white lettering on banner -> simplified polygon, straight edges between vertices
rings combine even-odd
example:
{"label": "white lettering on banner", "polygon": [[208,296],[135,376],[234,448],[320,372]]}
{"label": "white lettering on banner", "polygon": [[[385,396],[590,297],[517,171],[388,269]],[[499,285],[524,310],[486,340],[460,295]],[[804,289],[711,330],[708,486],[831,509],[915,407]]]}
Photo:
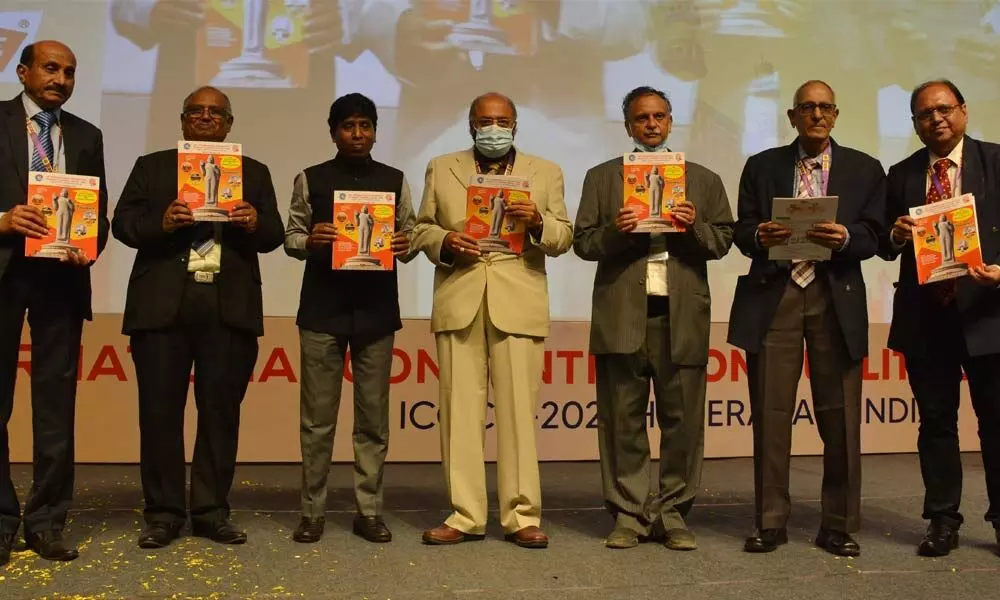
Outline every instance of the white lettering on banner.
{"label": "white lettering on banner", "polygon": [[[77,459],[82,462],[136,462],[138,458],[138,417],[134,370],[126,337],[120,336],[121,315],[99,315],[86,325],[78,372]],[[586,350],[589,332],[588,323],[554,322],[544,357],[543,378],[535,423],[540,460],[592,460],[597,458],[597,405],[595,395],[595,361]],[[249,462],[299,462],[299,372],[298,337],[293,318],[267,318],[257,363],[242,411],[239,460]],[[437,417],[439,367],[427,320],[408,320],[396,337],[391,373],[389,461],[439,461]],[[872,325],[870,357],[863,362],[862,447],[866,453],[914,452],[919,418],[901,355],[885,348],[887,325]],[[708,458],[752,455],[752,415],[747,396],[746,360],[743,352],[725,343],[726,324],[713,324],[706,372],[705,451]],[[14,415],[8,427],[13,462],[31,461],[30,373],[31,347],[27,328],[20,351]],[[799,398],[793,414],[793,454],[822,453],[809,392],[809,369],[806,363],[799,386]],[[351,461],[352,402],[342,401],[333,459]],[[963,384],[960,427],[962,450],[978,450],[975,417]],[[654,400],[651,396],[645,417],[651,448],[656,457],[659,439]],[[486,423],[487,459],[495,457],[495,424],[491,398]],[[189,457],[194,444],[195,410],[190,400],[186,422],[186,441]],[[343,397],[351,399],[353,376],[348,355]]]}

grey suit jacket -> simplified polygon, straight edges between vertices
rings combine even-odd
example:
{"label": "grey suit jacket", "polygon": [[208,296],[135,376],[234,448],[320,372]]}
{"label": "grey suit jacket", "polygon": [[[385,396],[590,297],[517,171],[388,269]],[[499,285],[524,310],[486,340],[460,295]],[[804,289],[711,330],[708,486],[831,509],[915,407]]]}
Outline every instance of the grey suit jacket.
{"label": "grey suit jacket", "polygon": [[[646,267],[650,238],[648,234],[622,233],[615,227],[615,219],[623,203],[623,159],[619,157],[591,168],[586,175],[574,230],[574,250],[583,260],[598,261],[593,294],[593,307],[589,349],[593,354],[634,353],[641,348],[646,333]],[[711,301],[707,276],[707,261],[724,257],[732,244],[734,219],[722,181],[717,174],[696,163],[687,162],[687,200],[695,205],[697,222],[685,232],[666,235],[669,256],[667,268],[669,295],[671,338],[671,361],[676,364],[697,366],[707,364]]]}

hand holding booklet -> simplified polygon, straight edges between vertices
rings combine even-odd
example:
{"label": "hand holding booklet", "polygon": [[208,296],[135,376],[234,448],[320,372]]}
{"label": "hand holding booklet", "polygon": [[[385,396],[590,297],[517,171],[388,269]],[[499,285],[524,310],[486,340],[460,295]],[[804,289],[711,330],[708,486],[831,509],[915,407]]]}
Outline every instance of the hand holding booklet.
{"label": "hand holding booklet", "polygon": [[915,223],[913,230],[913,245],[919,285],[965,276],[969,269],[984,264],[979,237],[975,199],[971,193],[926,205],[910,208],[909,212]]}
{"label": "hand holding booklet", "polygon": [[790,229],[792,234],[784,244],[770,247],[768,257],[772,260],[792,260],[825,261],[830,259],[832,253],[831,249],[809,240],[806,234],[815,224],[826,222],[835,223],[839,201],[837,196],[827,196],[823,197],[774,198],[772,205],[772,220]]}

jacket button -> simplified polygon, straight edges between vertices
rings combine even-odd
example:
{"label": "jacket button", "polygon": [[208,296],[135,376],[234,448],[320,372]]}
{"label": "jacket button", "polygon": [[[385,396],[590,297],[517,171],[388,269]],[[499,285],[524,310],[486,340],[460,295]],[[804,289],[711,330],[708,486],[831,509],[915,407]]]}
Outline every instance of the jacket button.
{"label": "jacket button", "polygon": [[850,285],[846,285],[845,288],[846,291],[849,292],[851,291],[851,287]]}
{"label": "jacket button", "polygon": [[645,285],[645,279],[640,279],[638,283],[641,285]]}

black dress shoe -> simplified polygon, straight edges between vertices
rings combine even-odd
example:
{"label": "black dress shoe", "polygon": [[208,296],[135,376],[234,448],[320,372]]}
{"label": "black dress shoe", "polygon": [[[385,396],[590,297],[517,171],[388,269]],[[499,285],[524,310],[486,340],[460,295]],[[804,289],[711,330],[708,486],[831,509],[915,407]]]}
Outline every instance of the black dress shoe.
{"label": "black dress shoe", "polygon": [[0,533],[0,566],[4,565],[9,562],[11,554],[14,549],[14,544],[17,536],[15,531],[11,533]]}
{"label": "black dress shoe", "polygon": [[951,550],[957,549],[959,540],[958,530],[944,523],[932,521],[927,530],[918,547],[918,555],[928,557],[940,557],[947,556]]}
{"label": "black dress shoe", "polygon": [[392,537],[391,532],[385,524],[381,516],[361,516],[359,515],[354,518],[353,525],[353,533],[373,543],[386,543],[391,541]]}
{"label": "black dress shoe", "polygon": [[306,517],[302,517],[298,526],[292,536],[294,541],[300,543],[314,543],[319,541],[323,535],[325,524],[325,518],[321,517],[314,519]]}
{"label": "black dress shoe", "polygon": [[821,529],[818,534],[815,540],[815,545],[832,554],[844,557],[858,557],[861,553],[859,544],[847,533],[829,529]]}
{"label": "black dress shoe", "polygon": [[766,553],[775,551],[779,545],[788,544],[787,531],[784,527],[779,529],[765,529],[760,531],[757,535],[749,537],[745,540],[744,551],[751,553]]}
{"label": "black dress shoe", "polygon": [[247,537],[246,533],[235,528],[231,524],[228,520],[221,520],[214,523],[193,523],[192,528],[194,536],[206,538],[219,543],[228,544],[243,544],[247,541]]}
{"label": "black dress shoe", "polygon": [[138,540],[138,547],[146,549],[153,549],[164,548],[179,536],[180,526],[159,522],[155,522],[146,526],[140,534]]}
{"label": "black dress shoe", "polygon": [[74,548],[70,548],[65,545],[60,531],[45,531],[26,534],[25,539],[27,548],[35,552],[43,559],[55,561],[70,561],[76,559],[79,555],[78,551]]}

